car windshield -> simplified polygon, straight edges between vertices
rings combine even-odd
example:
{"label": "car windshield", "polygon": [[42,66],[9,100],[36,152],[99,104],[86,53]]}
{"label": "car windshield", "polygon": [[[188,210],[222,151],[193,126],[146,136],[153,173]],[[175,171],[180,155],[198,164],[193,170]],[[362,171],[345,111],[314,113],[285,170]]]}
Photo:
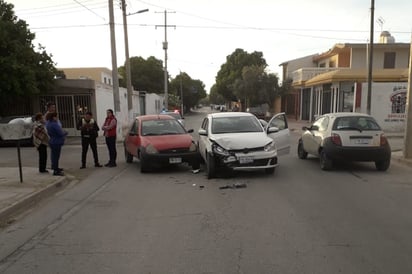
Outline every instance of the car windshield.
{"label": "car windshield", "polygon": [[372,117],[360,116],[349,116],[347,117],[340,117],[336,119],[333,126],[333,130],[357,130],[361,131],[366,130],[381,130],[380,126],[377,123]]}
{"label": "car windshield", "polygon": [[142,136],[159,135],[167,135],[186,134],[185,130],[177,120],[161,119],[157,119],[159,120],[154,120],[142,121],[141,132]]}
{"label": "car windshield", "polygon": [[213,134],[230,133],[253,132],[262,132],[263,130],[262,126],[258,120],[254,117],[248,116],[241,117],[221,117],[212,119],[212,130],[211,128]]}

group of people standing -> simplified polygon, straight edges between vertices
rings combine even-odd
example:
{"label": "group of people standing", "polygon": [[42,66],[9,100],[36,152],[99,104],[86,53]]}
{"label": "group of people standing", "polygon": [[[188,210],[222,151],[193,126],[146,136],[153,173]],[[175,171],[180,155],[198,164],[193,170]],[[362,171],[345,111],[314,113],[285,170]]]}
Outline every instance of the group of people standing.
{"label": "group of people standing", "polygon": [[[49,102],[47,105],[47,111],[44,115],[41,113],[36,113],[33,129],[33,143],[38,151],[39,159],[39,173],[49,173],[46,167],[47,163],[47,147],[50,147],[51,167],[54,176],[64,176],[63,170],[59,165],[59,161],[62,149],[67,135],[67,131],[63,130],[62,125],[57,115],[55,103]],[[81,164],[81,169],[86,168],[86,161],[88,148],[91,148],[93,155],[95,167],[102,167],[98,159],[97,142],[99,127],[91,112],[87,112],[84,117],[80,118],[77,124],[77,128],[81,133],[81,143],[82,147]],[[116,167],[116,160],[117,156],[116,145],[116,137],[117,121],[111,109],[108,109],[106,118],[102,128],[105,137],[106,143],[109,153],[109,160],[105,167]]]}

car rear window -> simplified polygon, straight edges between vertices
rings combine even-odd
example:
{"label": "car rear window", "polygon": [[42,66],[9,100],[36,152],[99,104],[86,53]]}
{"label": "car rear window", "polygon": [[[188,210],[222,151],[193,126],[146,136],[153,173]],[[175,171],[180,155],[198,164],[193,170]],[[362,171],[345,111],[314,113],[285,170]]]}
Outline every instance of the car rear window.
{"label": "car rear window", "polygon": [[380,126],[377,123],[374,118],[370,117],[360,116],[350,116],[346,117],[342,117],[336,118],[336,119],[333,126],[333,130],[381,130]]}

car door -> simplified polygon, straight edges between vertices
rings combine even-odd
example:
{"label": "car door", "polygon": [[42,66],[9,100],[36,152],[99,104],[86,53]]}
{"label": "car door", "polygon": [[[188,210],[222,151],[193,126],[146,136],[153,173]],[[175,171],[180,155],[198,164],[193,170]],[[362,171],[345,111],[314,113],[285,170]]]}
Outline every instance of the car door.
{"label": "car door", "polygon": [[207,156],[206,153],[207,149],[208,135],[207,137],[209,130],[208,131],[209,120],[207,116],[203,121],[199,130],[199,135],[198,148],[201,155],[204,160],[206,160]]}
{"label": "car door", "polygon": [[[269,122],[266,127],[266,132],[268,132],[268,136],[272,139],[274,140],[277,150],[278,156],[286,155],[290,153],[290,131],[288,127],[287,118],[285,113],[279,113],[274,116],[273,116]],[[271,127],[275,127],[279,129],[279,131],[270,133],[269,134],[268,129]]]}
{"label": "car door", "polygon": [[325,116],[323,116],[316,120],[315,122],[311,127],[307,129],[302,136],[302,139],[304,150],[310,154],[314,155],[318,155],[319,149],[321,145],[323,139],[327,128],[329,123],[329,117]]}
{"label": "car door", "polygon": [[137,152],[141,142],[140,137],[139,125],[139,121],[137,118],[133,123],[131,128],[126,137],[126,141],[125,144],[127,151],[131,154],[135,156],[137,156]]}

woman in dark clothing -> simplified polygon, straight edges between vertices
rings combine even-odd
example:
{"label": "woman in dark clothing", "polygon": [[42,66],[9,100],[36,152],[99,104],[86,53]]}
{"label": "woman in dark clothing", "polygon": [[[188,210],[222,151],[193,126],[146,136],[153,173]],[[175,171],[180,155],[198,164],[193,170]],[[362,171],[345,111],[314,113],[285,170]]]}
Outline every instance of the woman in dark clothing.
{"label": "woman in dark clothing", "polygon": [[33,130],[33,143],[38,151],[39,155],[39,172],[42,173],[48,173],[47,168],[46,170],[47,154],[47,148],[49,141],[49,137],[46,129],[45,124],[44,118],[42,113],[37,113],[35,117],[35,120]]}
{"label": "woman in dark clothing", "polygon": [[61,168],[59,168],[59,160],[61,153],[61,149],[64,143],[67,132],[64,131],[58,121],[57,115],[56,111],[51,113],[48,113],[46,118],[48,122],[47,123],[47,131],[50,137],[49,141],[49,145],[51,149],[51,158],[53,173],[53,175],[58,176],[65,176]]}
{"label": "woman in dark clothing", "polygon": [[107,116],[104,123],[102,127],[102,129],[104,132],[106,143],[109,153],[109,162],[104,166],[109,167],[116,167],[116,159],[117,155],[116,146],[116,138],[117,122],[116,118],[113,114],[113,110],[109,109],[107,111]]}

